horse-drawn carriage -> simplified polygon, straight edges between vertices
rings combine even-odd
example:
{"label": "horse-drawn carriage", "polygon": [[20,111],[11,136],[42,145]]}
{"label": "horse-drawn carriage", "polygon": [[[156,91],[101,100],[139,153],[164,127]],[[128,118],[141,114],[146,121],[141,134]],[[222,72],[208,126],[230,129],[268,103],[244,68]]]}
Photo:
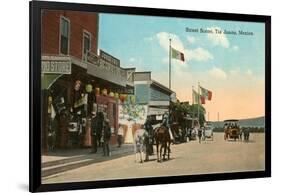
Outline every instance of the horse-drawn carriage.
{"label": "horse-drawn carriage", "polygon": [[224,140],[233,139],[235,140],[240,138],[240,128],[238,124],[238,120],[232,119],[228,120],[225,120],[224,123]]}

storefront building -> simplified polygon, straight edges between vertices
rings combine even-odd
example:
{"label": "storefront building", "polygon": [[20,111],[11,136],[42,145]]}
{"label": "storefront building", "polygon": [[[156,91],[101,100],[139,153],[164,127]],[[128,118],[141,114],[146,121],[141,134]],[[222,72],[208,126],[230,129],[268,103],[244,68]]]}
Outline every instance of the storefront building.
{"label": "storefront building", "polygon": [[104,117],[109,120],[112,131],[111,143],[115,143],[116,140],[115,136],[118,125],[118,103],[124,94],[134,94],[134,68],[125,69],[120,66],[120,60],[102,50],[98,50],[98,44],[99,28],[98,30],[99,17],[98,13],[70,11],[62,11],[44,10],[42,14],[42,56],[41,69],[42,107],[43,111],[42,118],[43,122],[42,127],[42,146],[45,153],[48,149],[59,148],[86,147],[91,146],[91,132],[90,125],[92,112],[103,112]]}
{"label": "storefront building", "polygon": [[171,90],[160,83],[152,79],[151,78],[151,72],[136,72],[134,75],[135,93],[136,99],[136,103],[138,104],[147,106],[147,115],[150,115],[156,119],[161,118],[164,113],[169,112],[169,107],[171,99],[171,94],[175,95],[175,93]]}

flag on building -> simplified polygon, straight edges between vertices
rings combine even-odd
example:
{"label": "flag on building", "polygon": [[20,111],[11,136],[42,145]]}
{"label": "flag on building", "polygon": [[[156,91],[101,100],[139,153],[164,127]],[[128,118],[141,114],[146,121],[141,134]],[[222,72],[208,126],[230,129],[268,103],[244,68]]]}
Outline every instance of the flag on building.
{"label": "flag on building", "polygon": [[201,94],[202,97],[207,100],[211,100],[212,98],[212,92],[211,91],[204,88],[200,86]]}
{"label": "flag on building", "polygon": [[185,54],[171,47],[171,56],[172,58],[180,60],[184,62],[185,60],[184,55]]}

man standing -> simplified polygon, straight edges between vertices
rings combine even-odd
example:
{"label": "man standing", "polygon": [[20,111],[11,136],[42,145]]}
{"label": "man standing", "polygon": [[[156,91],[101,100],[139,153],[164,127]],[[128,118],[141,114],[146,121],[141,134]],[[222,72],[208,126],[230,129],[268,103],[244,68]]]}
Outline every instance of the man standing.
{"label": "man standing", "polygon": [[91,132],[92,136],[92,148],[91,153],[96,153],[97,151],[97,138],[98,140],[97,133],[99,125],[99,121],[97,115],[96,117],[96,112],[92,112],[92,121],[91,125],[92,133]]}
{"label": "man standing", "polygon": [[147,116],[146,122],[144,123],[144,127],[148,135],[148,137],[146,147],[146,155],[153,155],[153,132],[152,121],[150,116]]}
{"label": "man standing", "polygon": [[118,143],[118,147],[122,147],[121,146],[123,140],[124,130],[123,125],[119,124],[118,132],[117,135],[118,135],[117,138]]}
{"label": "man standing", "polygon": [[103,155],[106,156],[110,156],[109,142],[111,137],[111,129],[109,124],[109,120],[107,118],[104,122],[103,128],[102,130],[101,141],[103,145]]}

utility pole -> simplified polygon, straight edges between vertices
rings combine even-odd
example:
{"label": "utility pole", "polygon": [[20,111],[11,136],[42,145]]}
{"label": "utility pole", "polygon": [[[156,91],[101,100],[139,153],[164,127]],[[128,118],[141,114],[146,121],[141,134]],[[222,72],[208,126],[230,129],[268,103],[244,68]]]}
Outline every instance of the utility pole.
{"label": "utility pole", "polygon": [[169,89],[171,89],[171,37],[169,40]]}

